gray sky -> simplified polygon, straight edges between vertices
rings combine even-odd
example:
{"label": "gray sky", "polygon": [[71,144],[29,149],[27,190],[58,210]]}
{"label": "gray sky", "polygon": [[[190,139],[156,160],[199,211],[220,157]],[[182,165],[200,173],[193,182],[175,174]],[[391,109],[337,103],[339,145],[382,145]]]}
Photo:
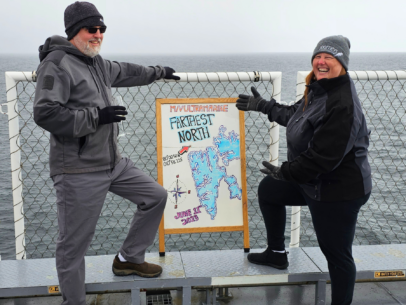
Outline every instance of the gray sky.
{"label": "gray sky", "polygon": [[[108,27],[102,47],[102,54],[143,53],[169,54],[184,53],[242,53],[265,52],[312,52],[318,41],[323,37],[339,34],[346,36],[352,41],[351,52],[406,52],[406,37],[405,0],[238,0],[95,0],[90,2],[94,3],[103,16]],[[1,0],[0,19],[0,38],[1,44],[0,53],[37,53],[38,46],[44,43],[46,38],[55,34],[65,36],[63,18],[65,9],[73,0]]]}

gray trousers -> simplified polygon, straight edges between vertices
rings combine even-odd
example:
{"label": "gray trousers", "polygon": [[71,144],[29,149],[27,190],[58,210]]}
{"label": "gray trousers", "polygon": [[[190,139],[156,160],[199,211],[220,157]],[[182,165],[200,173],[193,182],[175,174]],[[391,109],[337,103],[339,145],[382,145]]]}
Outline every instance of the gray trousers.
{"label": "gray trousers", "polygon": [[108,191],[129,200],[137,205],[137,210],[131,223],[127,237],[119,251],[126,260],[139,264],[144,262],[145,251],[153,242],[165,207],[167,196],[166,190],[153,179],[134,166],[131,160],[123,158],[113,170],[102,171],[78,174],[61,174],[53,177],[54,185],[56,190],[59,233],[56,248],[56,264],[60,287],[62,291],[63,301],[62,305],[86,305],[85,296],[85,256],[95,232],[96,224]]}

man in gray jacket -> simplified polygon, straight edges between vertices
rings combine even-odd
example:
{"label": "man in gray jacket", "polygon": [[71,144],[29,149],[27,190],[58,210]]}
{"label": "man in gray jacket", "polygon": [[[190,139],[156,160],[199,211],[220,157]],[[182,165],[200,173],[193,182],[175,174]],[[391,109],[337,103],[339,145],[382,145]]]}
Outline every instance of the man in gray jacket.
{"label": "man in gray jacket", "polygon": [[65,25],[67,37],[52,36],[39,48],[40,64],[37,71],[37,84],[34,105],[34,120],[40,126],[50,132],[50,173],[56,189],[59,233],[56,250],[56,265],[64,304],[85,305],[85,262],[84,257],[94,235],[96,225],[108,190],[137,204],[137,211],[130,226],[128,234],[113,263],[113,272],[117,275],[127,275],[134,274],[145,277],[155,277],[161,275],[162,267],[144,261],[146,248],[153,243],[167,199],[167,192],[154,180],[135,167],[131,160],[121,157],[117,144],[118,124],[127,113],[125,107],[112,105],[112,87],[126,87],[147,85],[161,78],[179,80],[178,76],[173,75],[174,70],[168,67],[146,67],[133,64],[108,61],[98,55],[106,28],[103,18],[94,5],[87,2],[75,2],[65,9]]}

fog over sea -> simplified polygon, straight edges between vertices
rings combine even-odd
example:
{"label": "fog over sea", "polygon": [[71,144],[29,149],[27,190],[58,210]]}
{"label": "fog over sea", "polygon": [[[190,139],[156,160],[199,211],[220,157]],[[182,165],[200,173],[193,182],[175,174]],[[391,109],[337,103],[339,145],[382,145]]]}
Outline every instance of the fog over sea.
{"label": "fog over sea", "polygon": [[[281,100],[288,102],[295,100],[297,71],[307,71],[311,69],[311,53],[262,53],[256,54],[186,55],[128,55],[100,54],[106,59],[125,62],[130,62],[148,66],[158,65],[170,66],[178,72],[241,72],[264,71],[282,71],[282,89]],[[15,248],[13,210],[9,140],[8,129],[8,119],[6,115],[0,114],[0,239],[0,251],[1,259],[15,259]],[[353,53],[350,57],[349,69],[354,71],[375,70],[406,70],[406,53]],[[37,69],[39,63],[38,54],[22,55],[0,55],[0,103],[6,103],[5,71],[32,71]],[[281,127],[280,158],[281,162],[286,160],[286,145],[284,139],[285,128]],[[406,141],[406,135],[403,128],[401,139]],[[378,237],[381,232],[374,232]],[[1,109],[6,111],[6,106]],[[402,109],[406,108],[404,104]]]}

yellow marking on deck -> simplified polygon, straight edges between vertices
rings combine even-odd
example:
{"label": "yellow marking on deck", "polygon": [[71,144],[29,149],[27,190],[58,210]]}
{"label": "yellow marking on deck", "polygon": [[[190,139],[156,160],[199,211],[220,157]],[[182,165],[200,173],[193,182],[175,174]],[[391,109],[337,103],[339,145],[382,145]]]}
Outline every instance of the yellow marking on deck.
{"label": "yellow marking on deck", "polygon": [[405,277],[405,271],[403,270],[395,270],[393,271],[375,271],[374,276],[374,278],[388,278],[401,277]]}
{"label": "yellow marking on deck", "polygon": [[48,293],[51,294],[60,293],[60,291],[59,286],[48,286]]}

